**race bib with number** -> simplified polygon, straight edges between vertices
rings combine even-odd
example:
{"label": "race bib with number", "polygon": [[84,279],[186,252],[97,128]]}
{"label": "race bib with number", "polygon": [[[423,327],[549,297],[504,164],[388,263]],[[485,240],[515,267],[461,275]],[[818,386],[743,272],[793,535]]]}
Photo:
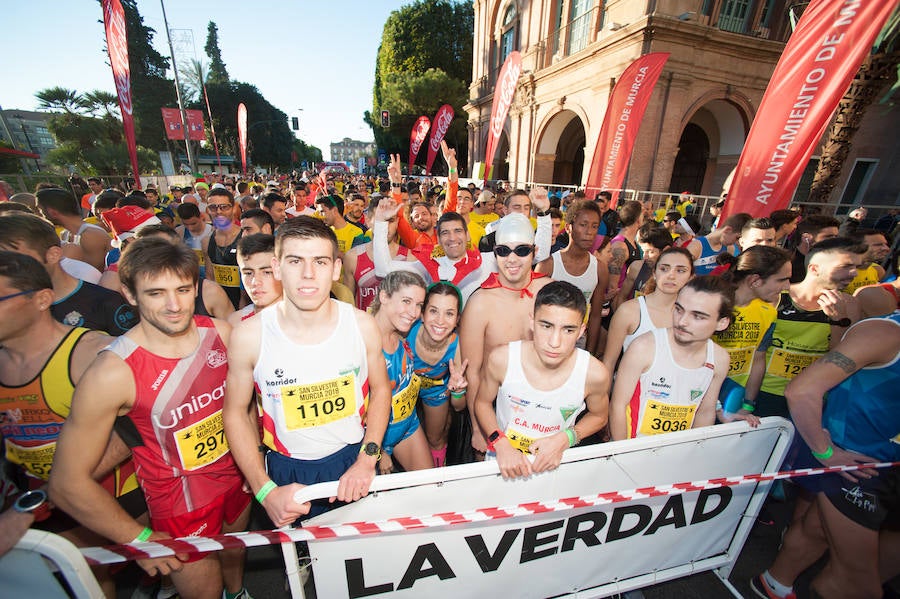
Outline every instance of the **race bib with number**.
{"label": "race bib with number", "polygon": [[322,425],[337,421],[352,415],[356,406],[355,375],[351,373],[326,381],[303,385],[284,386],[280,389],[286,429],[293,430]]}
{"label": "race bib with number", "polygon": [[784,379],[791,380],[798,375],[817,359],[821,356],[818,354],[808,354],[789,351],[775,348],[770,359],[767,371],[770,375]]}
{"label": "race bib with number", "polygon": [[43,480],[48,480],[56,447],[56,441],[38,446],[28,447],[17,445],[7,438],[6,443],[6,458],[9,462],[19,464],[24,468],[32,475]]}
{"label": "race bib with number", "polygon": [[216,461],[229,452],[229,447],[225,436],[222,413],[219,411],[198,422],[176,431],[175,436],[177,448],[183,469],[187,471],[192,471],[212,463]]}
{"label": "race bib with number", "polygon": [[200,266],[203,267],[205,263],[205,257],[204,253],[202,249],[193,249],[194,252],[197,256]]}
{"label": "race bib with number", "polygon": [[392,397],[392,406],[393,422],[399,422],[411,416],[415,409],[415,404],[417,399],[420,386],[420,380],[418,375],[413,375],[409,385],[403,390]]}
{"label": "race bib with number", "polygon": [[751,366],[754,350],[751,346],[746,348],[727,348],[730,360],[729,365],[729,371],[728,376],[733,377],[739,375],[748,373]]}
{"label": "race bib with number", "polygon": [[239,270],[237,265],[230,265],[212,264],[214,277],[215,281],[223,287],[239,287],[240,285]]}
{"label": "race bib with number", "polygon": [[530,453],[530,446],[534,441],[535,439],[529,437],[517,431],[511,429],[507,429],[506,436],[512,446],[519,451],[526,454]]}
{"label": "race bib with number", "polygon": [[697,405],[676,405],[663,403],[659,401],[652,400],[648,403],[643,415],[639,430],[640,435],[653,435],[670,432],[685,430],[691,427]]}

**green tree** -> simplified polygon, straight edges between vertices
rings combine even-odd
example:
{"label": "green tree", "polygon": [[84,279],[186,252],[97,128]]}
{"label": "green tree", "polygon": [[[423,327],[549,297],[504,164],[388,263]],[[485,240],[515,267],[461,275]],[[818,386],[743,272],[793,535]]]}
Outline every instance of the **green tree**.
{"label": "green tree", "polygon": [[77,91],[57,86],[36,92],[35,96],[39,101],[39,110],[62,110],[68,113],[74,112],[82,106],[82,99]]}
{"label": "green tree", "polygon": [[876,39],[870,54],[863,63],[841,100],[826,135],[820,160],[809,193],[809,202],[828,203],[839,179],[850,152],[853,139],[861,124],[867,110],[889,87],[892,96],[898,81],[898,64],[900,60],[900,9],[896,9]]}
{"label": "green tree", "polygon": [[210,60],[209,72],[207,82],[210,83],[227,83],[229,79],[225,64],[222,59],[221,51],[218,44],[218,28],[214,21],[208,22],[208,33],[206,42],[204,49]]}
{"label": "green tree", "polygon": [[[0,173],[11,174],[15,174],[22,173],[23,171],[20,158],[16,156],[8,154],[0,153]],[[0,140],[0,149],[15,149],[7,142],[3,140]]]}
{"label": "green tree", "polygon": [[[467,97],[467,89],[471,80],[474,16],[472,3],[444,0],[419,0],[391,13],[384,26],[381,44],[377,53],[372,112],[364,113],[364,120],[372,127],[377,145],[389,152],[405,154],[408,150],[410,131],[417,118],[423,114],[432,119],[439,105],[447,103],[454,107],[456,116],[447,137],[449,144],[457,149],[460,164],[466,164],[466,116],[462,109]],[[391,128],[381,128],[380,110],[391,110]],[[428,152],[421,152],[423,164]],[[438,86],[429,92],[428,84]]]}

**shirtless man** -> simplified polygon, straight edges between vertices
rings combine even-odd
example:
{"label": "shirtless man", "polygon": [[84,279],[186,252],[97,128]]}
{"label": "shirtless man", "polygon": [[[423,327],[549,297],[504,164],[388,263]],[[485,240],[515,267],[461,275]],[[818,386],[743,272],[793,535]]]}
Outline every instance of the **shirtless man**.
{"label": "shirtless man", "polygon": [[[587,352],[576,348],[576,342],[583,332],[587,304],[580,290],[569,282],[553,281],[543,287],[537,294],[530,323],[534,341],[514,341],[492,350],[486,359],[475,405],[476,415],[482,430],[493,432],[488,435],[488,449],[495,453],[502,475],[507,478],[524,476],[557,468],[565,450],[602,429],[607,424],[610,378],[608,370]],[[576,419],[586,408],[588,412],[576,425]],[[526,454],[533,456],[533,462],[526,458]],[[496,415],[493,404],[496,399]]]}
{"label": "shirtless man", "polygon": [[[467,400],[470,414],[474,414],[474,403],[478,393],[485,358],[493,349],[513,341],[531,338],[530,322],[533,315],[535,294],[551,280],[540,273],[532,273],[531,264],[535,249],[534,242],[534,232],[528,218],[520,214],[506,215],[496,231],[494,252],[499,272],[492,274],[470,298],[463,313],[460,325],[460,339],[462,355],[468,360],[467,378],[468,382]],[[476,419],[472,419],[472,447],[481,454],[485,454],[486,441]]]}
{"label": "shirtless man", "polygon": [[61,236],[61,242],[79,244],[82,250],[85,261],[102,272],[105,266],[105,257],[111,246],[111,239],[108,233],[102,227],[85,222],[82,218],[78,202],[70,192],[60,188],[46,188],[39,190],[36,194],[38,211],[46,218],[56,226],[64,229]]}
{"label": "shirtless man", "polygon": [[674,307],[672,327],[653,330],[637,338],[625,353],[618,369],[610,410],[610,432],[614,441],[714,425],[717,395],[730,367],[728,352],[710,340],[714,332],[725,330],[731,323],[734,301],[734,286],[718,277],[704,276],[691,279],[680,291]]}
{"label": "shirtless man", "polygon": [[[189,248],[156,237],[134,241],[119,263],[119,272],[128,301],[137,307],[142,319],[129,333],[113,342],[91,365],[75,390],[71,411],[58,442],[50,484],[50,499],[85,526],[117,544],[164,538],[216,534],[244,530],[249,517],[249,495],[243,491],[243,479],[234,462],[224,435],[221,415],[227,366],[224,346],[231,328],[225,322],[193,314],[199,271],[197,261]],[[243,549],[229,549],[216,554],[138,559],[138,564],[149,574],[170,575],[181,597],[219,598],[224,588],[232,596],[242,592]],[[100,463],[114,426],[132,448],[140,484],[146,494],[151,527],[143,526],[127,514],[90,476]]]}
{"label": "shirtless man", "polygon": [[[342,266],[335,234],[322,220],[300,215],[285,222],[276,233],[273,273],[283,284],[284,297],[257,317],[246,320],[235,328],[230,353],[224,412],[226,434],[236,459],[253,493],[276,526],[289,525],[303,515],[322,513],[329,508],[328,502],[297,503],[293,497],[304,485],[339,480],[337,500],[354,501],[366,496],[374,477],[391,406],[391,388],[381,348],[381,335],[372,316],[330,298],[331,283],[339,278]],[[261,453],[257,411],[254,406],[254,383],[261,391],[265,454]]]}

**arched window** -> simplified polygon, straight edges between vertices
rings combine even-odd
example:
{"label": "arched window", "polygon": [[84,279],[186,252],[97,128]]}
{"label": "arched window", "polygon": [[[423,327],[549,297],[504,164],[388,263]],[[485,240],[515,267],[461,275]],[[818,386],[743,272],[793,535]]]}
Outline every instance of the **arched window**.
{"label": "arched window", "polygon": [[516,25],[516,12],[515,3],[510,3],[503,15],[500,41],[499,66],[502,66],[508,55],[515,49]]}

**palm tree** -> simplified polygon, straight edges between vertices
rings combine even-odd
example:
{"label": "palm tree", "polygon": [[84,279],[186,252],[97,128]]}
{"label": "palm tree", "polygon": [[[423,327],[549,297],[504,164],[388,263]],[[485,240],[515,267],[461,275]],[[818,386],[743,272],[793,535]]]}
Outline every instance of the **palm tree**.
{"label": "palm tree", "polygon": [[859,128],[866,110],[882,95],[885,88],[894,87],[898,80],[898,65],[900,61],[900,8],[893,13],[875,41],[872,52],[863,63],[840,102],[831,125],[826,135],[820,160],[809,192],[809,202],[826,204],[834,190],[850,151],[853,137]]}
{"label": "palm tree", "polygon": [[114,112],[118,107],[118,97],[114,94],[101,90],[95,90],[81,95],[80,106],[92,116],[98,116],[97,113],[102,113],[99,116],[118,118]]}
{"label": "palm tree", "polygon": [[57,86],[41,90],[34,95],[40,102],[39,110],[61,110],[71,114],[77,112],[77,109],[83,108],[82,102],[82,98],[77,91]]}

